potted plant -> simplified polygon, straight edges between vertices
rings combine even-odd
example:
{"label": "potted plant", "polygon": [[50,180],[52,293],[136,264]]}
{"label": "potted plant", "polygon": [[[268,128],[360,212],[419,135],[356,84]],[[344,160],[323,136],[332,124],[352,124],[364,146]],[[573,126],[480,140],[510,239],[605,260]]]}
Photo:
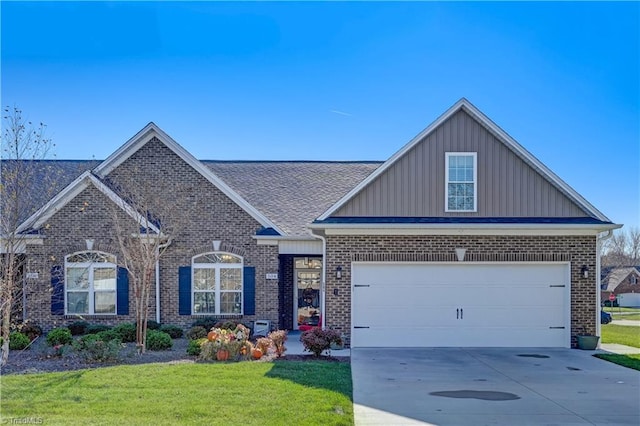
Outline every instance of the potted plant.
{"label": "potted plant", "polygon": [[593,335],[586,332],[586,327],[582,326],[582,333],[577,335],[576,334],[578,348],[584,350],[595,350],[598,344],[600,336]]}

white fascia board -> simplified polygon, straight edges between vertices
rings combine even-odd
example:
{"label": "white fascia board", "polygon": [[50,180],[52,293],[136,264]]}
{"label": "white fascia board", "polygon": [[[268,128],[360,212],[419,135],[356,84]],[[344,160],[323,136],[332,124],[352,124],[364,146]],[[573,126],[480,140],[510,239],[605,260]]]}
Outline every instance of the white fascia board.
{"label": "white fascia board", "polygon": [[215,186],[263,226],[268,228],[272,228],[282,235],[286,235],[283,231],[230,187],[201,162],[186,150],[166,133],[159,128],[155,123],[151,122],[140,131],[98,166],[93,170],[97,175],[103,177],[105,176],[128,158],[155,136],[166,146]]}
{"label": "white fascia board", "polygon": [[291,236],[283,235],[279,236],[265,235],[255,235],[251,238],[258,240],[276,240],[280,241],[284,240],[289,241],[315,241],[318,239],[311,238],[308,236]]}
{"label": "white fascia board", "polygon": [[463,97],[391,157],[370,175],[356,186],[321,215],[317,220],[324,220],[336,211],[394,164],[400,158],[445,121],[455,114],[458,110],[463,109],[496,135],[500,139],[554,185],[585,210],[585,212],[605,222],[611,222],[608,218],[579,194],[569,185],[560,178],[478,109],[465,98]]}
{"label": "white fascia board", "polygon": [[127,203],[98,179],[90,172],[90,171],[86,171],[60,192],[46,204],[18,227],[17,232],[20,233],[27,229],[32,228],[38,229],[58,211],[78,195],[91,184],[92,184],[118,206],[122,209],[142,226],[147,226],[155,232],[160,233],[159,229],[154,225],[148,222]]}
{"label": "white fascia board", "polygon": [[440,224],[431,226],[410,224],[398,224],[391,227],[387,224],[376,225],[368,224],[363,224],[359,226],[352,224],[333,224],[329,225],[313,224],[312,229],[324,229],[327,235],[592,235],[596,235],[604,230],[620,228],[620,225],[565,225],[559,224],[555,225],[543,224],[508,224],[498,227],[494,224]]}
{"label": "white fascia board", "polygon": [[36,228],[46,221],[61,208],[81,192],[88,186],[87,177],[91,175],[91,172],[86,171],[77,178],[61,191],[42,207],[39,209],[27,219],[17,228],[16,233],[20,233],[30,228]]}

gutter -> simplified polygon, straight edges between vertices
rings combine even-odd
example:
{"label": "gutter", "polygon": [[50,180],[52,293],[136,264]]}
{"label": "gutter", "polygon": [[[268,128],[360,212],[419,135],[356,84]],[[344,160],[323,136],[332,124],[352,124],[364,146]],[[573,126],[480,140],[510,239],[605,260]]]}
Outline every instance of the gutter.
{"label": "gutter", "polygon": [[160,324],[160,268],[159,264],[160,250],[167,248],[171,244],[171,240],[169,240],[163,244],[159,244],[157,247],[157,254],[155,268],[155,289],[156,295],[155,299],[156,303],[156,322]]}
{"label": "gutter", "polygon": [[326,237],[322,236],[323,235],[314,234],[313,229],[310,229],[309,232],[311,236],[315,239],[320,239],[322,242],[322,269],[321,292],[321,311],[322,313],[321,328],[325,330],[326,320],[326,268]]}
{"label": "gutter", "polygon": [[[596,248],[597,252],[596,261],[596,283],[597,307],[599,308],[596,312],[596,335],[601,337],[601,329],[600,310],[602,309],[601,290],[601,249],[604,242],[609,239],[613,236],[613,230],[609,230],[603,233],[598,234],[596,242]],[[601,343],[601,339],[599,339],[598,344],[598,349]]]}

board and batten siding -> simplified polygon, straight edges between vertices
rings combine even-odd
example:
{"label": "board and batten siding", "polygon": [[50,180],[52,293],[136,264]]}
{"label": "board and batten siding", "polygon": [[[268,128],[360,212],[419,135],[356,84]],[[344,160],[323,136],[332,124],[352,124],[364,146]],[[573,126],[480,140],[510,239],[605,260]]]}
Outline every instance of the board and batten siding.
{"label": "board and batten siding", "polygon": [[[432,217],[453,216],[502,217],[585,217],[589,215],[514,152],[509,147],[463,110],[460,110],[430,133],[331,216],[356,217]],[[477,152],[477,197],[477,212],[445,212],[445,152]]]}

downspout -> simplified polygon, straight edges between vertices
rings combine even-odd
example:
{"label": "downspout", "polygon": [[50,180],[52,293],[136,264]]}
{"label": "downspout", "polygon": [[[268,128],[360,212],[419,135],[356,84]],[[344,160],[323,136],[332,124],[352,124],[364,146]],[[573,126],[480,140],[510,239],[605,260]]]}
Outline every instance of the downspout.
{"label": "downspout", "polygon": [[157,253],[156,257],[155,272],[155,291],[156,295],[155,299],[156,303],[156,322],[160,324],[160,268],[159,264],[160,250],[166,248],[171,244],[171,240],[169,240],[163,244],[159,244],[156,249]]}
{"label": "downspout", "polygon": [[[602,309],[601,292],[601,251],[602,245],[605,241],[613,236],[613,230],[608,230],[604,233],[597,234],[597,241],[596,248],[597,252],[596,261],[596,282],[597,306],[598,308],[596,316],[596,335],[601,337],[601,327],[600,310]],[[601,340],[600,338],[598,345],[600,347]]]}
{"label": "downspout", "polygon": [[309,231],[311,236],[314,238],[319,238],[322,242],[322,267],[321,296],[321,311],[322,313],[321,328],[325,330],[326,320],[326,258],[326,238],[321,235],[315,234],[311,228]]}

